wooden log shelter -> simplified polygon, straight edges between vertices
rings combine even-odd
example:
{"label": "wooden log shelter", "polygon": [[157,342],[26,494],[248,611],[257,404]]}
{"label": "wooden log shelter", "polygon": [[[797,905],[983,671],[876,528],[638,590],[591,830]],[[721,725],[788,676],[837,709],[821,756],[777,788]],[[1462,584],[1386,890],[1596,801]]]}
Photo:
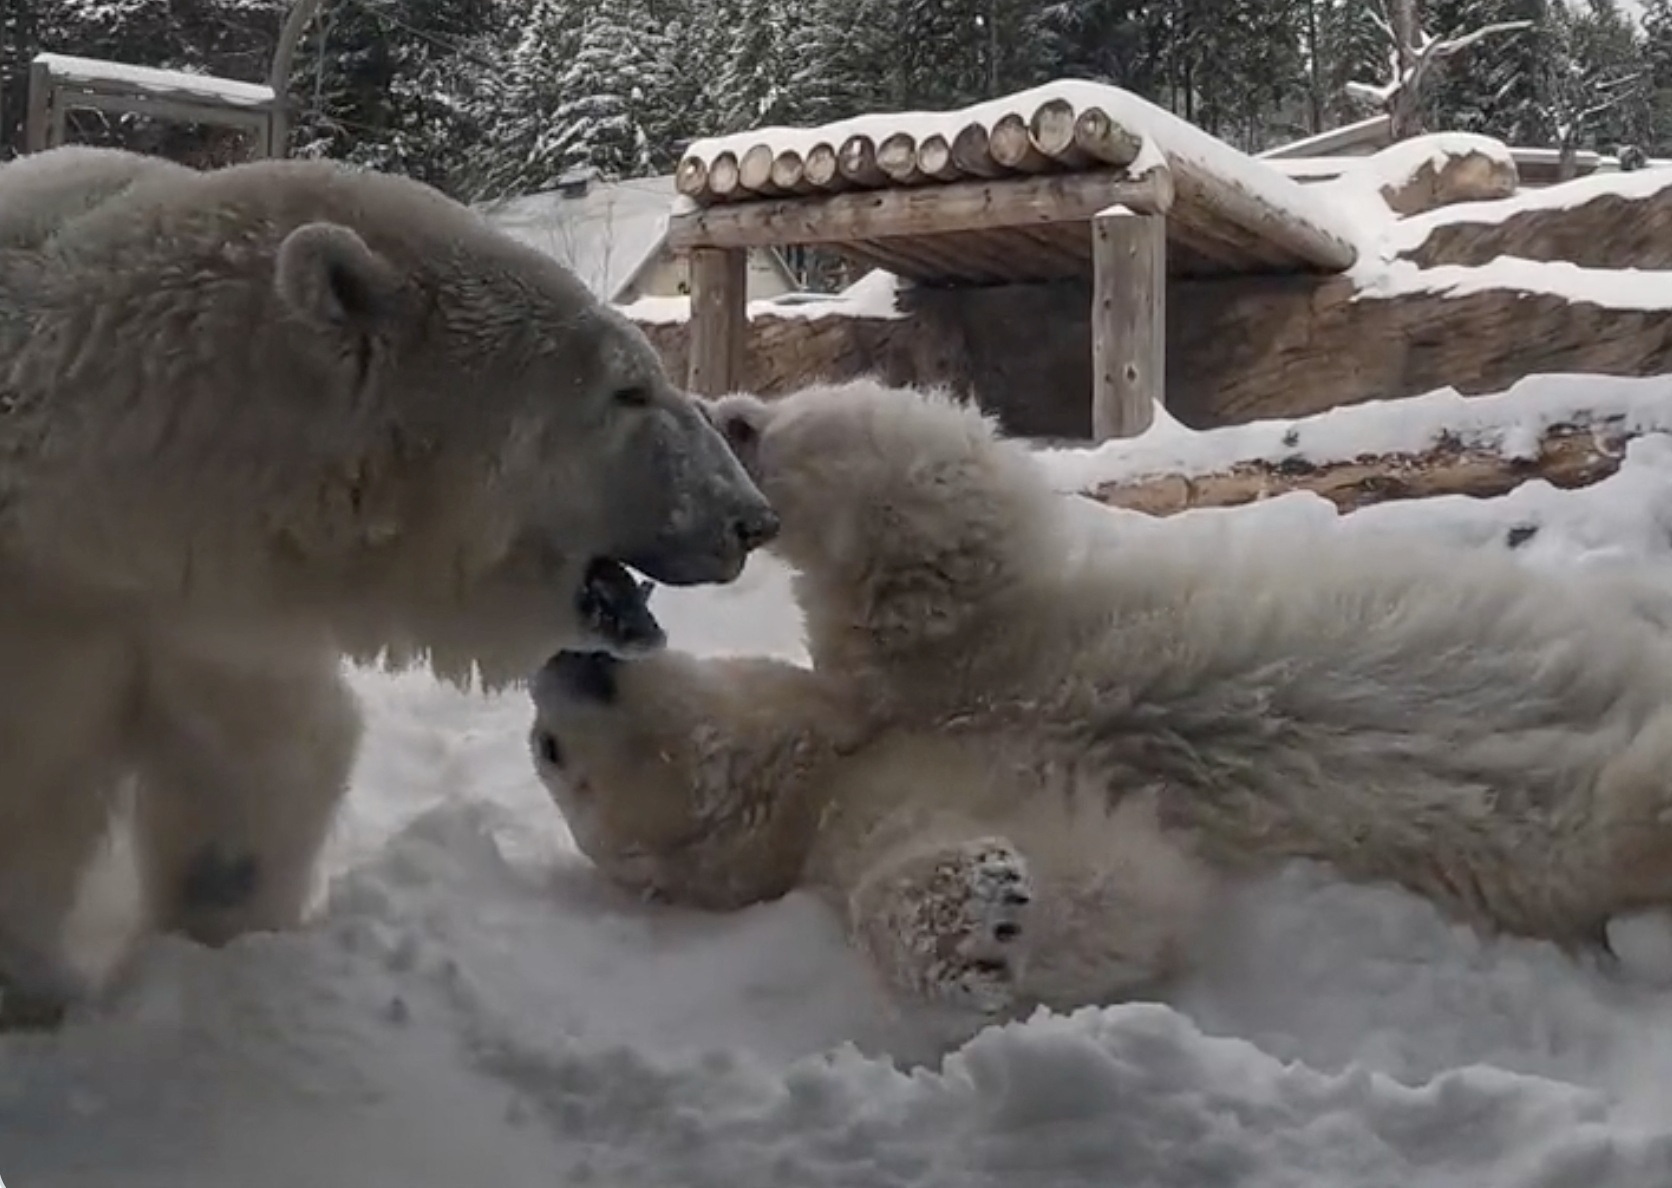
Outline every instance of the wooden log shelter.
{"label": "wooden log shelter", "polygon": [[682,207],[670,219],[669,246],[690,255],[691,329],[688,384],[695,392],[717,396],[740,383],[746,337],[745,252],[759,246],[817,245],[923,285],[986,285],[1086,278],[1092,281],[1093,368],[1092,425],[1098,440],[1141,434],[1165,397],[1166,287],[1169,276],[1213,277],[1265,273],[1336,273],[1356,262],[1351,239],[1327,221],[1309,217],[1298,185],[1124,91],[1093,84],[1055,84],[957,112],[869,116],[820,128],[765,130],[694,144],[677,167]]}

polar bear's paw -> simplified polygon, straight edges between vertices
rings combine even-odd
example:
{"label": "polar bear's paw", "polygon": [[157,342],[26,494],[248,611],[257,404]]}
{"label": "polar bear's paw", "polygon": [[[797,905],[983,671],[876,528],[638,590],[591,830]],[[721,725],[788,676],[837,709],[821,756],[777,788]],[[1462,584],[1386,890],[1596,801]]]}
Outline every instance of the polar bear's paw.
{"label": "polar bear's paw", "polygon": [[943,857],[940,869],[954,882],[953,898],[962,898],[962,923],[953,958],[944,962],[929,996],[976,1008],[983,1014],[999,1014],[1013,1003],[1027,931],[1027,916],[1034,894],[1025,858],[1001,839],[985,839],[962,846]]}
{"label": "polar bear's paw", "polygon": [[1007,841],[990,836],[915,854],[872,884],[871,902],[858,905],[867,917],[862,926],[874,954],[897,983],[935,1004],[992,1015],[1003,1013],[1014,1003],[1028,935],[1028,916],[1034,893],[1026,859]]}

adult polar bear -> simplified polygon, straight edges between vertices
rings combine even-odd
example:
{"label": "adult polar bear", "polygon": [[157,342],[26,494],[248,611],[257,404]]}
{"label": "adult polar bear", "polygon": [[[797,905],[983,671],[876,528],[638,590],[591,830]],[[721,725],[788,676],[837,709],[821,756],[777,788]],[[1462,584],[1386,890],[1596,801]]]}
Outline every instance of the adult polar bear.
{"label": "adult polar bear", "polygon": [[858,383],[762,402],[728,397],[715,413],[784,522],[773,549],[794,567],[813,668],[756,658],[701,659],[667,652],[629,663],[571,651],[551,660],[536,679],[535,761],[584,850],[617,880],[711,907],[734,907],[808,883],[832,898],[886,978],[908,993],[1000,1010],[1037,1000],[1062,1007],[1129,993],[1175,971],[1227,881],[1292,856],[1326,860],[1350,878],[1398,881],[1478,925],[1583,945],[1598,940],[1612,915],[1672,903],[1672,647],[1650,592],[1619,582],[1535,574],[1505,557],[1407,545],[1393,551],[1341,537],[1279,544],[1264,536],[1236,547],[1164,531],[1081,551],[1068,535],[1066,508],[1022,445],[998,440],[979,413],[945,400]]}
{"label": "adult polar bear", "polygon": [[557,263],[504,237],[467,209],[420,183],[319,162],[264,162],[205,173],[65,149],[0,169],[0,207],[80,196],[72,213],[10,223],[0,267],[0,732],[0,979],[18,1000],[59,1000],[77,988],[59,950],[61,924],[119,785],[137,779],[139,833],[157,924],[209,942],[298,921],[313,859],[344,789],[359,735],[358,714],[339,673],[341,654],[425,657],[444,675],[524,678],[555,645],[630,645],[609,636],[622,561],[668,583],[728,582],[776,527],[773,513],[697,405],[671,386],[646,339]]}

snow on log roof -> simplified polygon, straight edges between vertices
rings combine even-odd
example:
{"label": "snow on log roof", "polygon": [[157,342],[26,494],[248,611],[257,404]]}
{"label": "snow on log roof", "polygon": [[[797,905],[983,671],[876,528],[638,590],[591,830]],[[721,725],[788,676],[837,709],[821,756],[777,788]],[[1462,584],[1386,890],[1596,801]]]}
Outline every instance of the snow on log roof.
{"label": "snow on log roof", "polygon": [[[891,182],[875,172],[885,140],[909,138],[920,148],[934,140],[935,164],[910,180],[915,184],[1045,172],[1071,172],[1120,165],[1137,177],[1158,159],[1167,163],[1179,181],[1179,201],[1213,203],[1227,194],[1303,230],[1318,243],[1339,245],[1327,254],[1352,259],[1363,236],[1351,215],[1266,163],[1248,156],[1184,120],[1121,88],[1079,80],[1063,80],[953,111],[870,114],[817,127],[771,127],[693,142],[681,163],[679,213],[692,213],[700,203],[849,188],[884,188]],[[1067,105],[1069,124],[1093,110],[1102,114],[1125,141],[1142,140],[1137,157],[1092,159],[1072,141],[1049,154],[1038,151],[1039,115],[1048,104]],[[974,130],[985,143],[1003,122],[1032,130],[1036,152],[1018,169],[998,164],[997,153],[961,164],[956,153],[947,161],[943,148]],[[737,185],[734,175],[752,150],[757,160],[782,158],[788,169],[759,187]],[[860,169],[844,150],[858,137],[877,150],[876,159]],[[827,162],[834,153],[842,167],[834,177],[808,169],[815,154]],[[1189,184],[1186,177],[1212,180],[1211,193]]]}
{"label": "snow on log roof", "polygon": [[220,102],[229,105],[254,107],[273,103],[275,92],[268,86],[185,71],[160,69],[103,60],[50,53],[39,53],[32,62],[47,67],[56,79],[93,88],[113,85],[163,96],[180,96]]}

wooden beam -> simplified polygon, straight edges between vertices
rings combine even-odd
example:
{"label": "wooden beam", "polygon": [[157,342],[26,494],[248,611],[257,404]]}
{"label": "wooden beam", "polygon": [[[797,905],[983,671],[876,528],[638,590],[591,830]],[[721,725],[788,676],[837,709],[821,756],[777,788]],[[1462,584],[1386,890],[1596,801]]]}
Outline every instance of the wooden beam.
{"label": "wooden beam", "polygon": [[835,195],[735,203],[675,215],[670,221],[668,244],[674,250],[845,242],[863,239],[918,237],[947,232],[1083,221],[1115,203],[1143,213],[1165,213],[1172,203],[1172,182],[1165,170],[1154,170],[1137,179],[1122,171],[1105,169],[1068,174],[843,193]]}
{"label": "wooden beam", "polygon": [[691,251],[689,269],[691,296],[691,333],[688,387],[693,393],[716,397],[734,391],[742,379],[747,328],[746,290],[747,280],[747,254],[744,250],[703,248]]}
{"label": "wooden beam", "polygon": [[1170,158],[1170,167],[1180,210],[1193,222],[1224,222],[1240,230],[1250,241],[1269,246],[1265,249],[1272,255],[1320,272],[1333,273],[1350,270],[1357,260],[1356,246],[1331,232],[1266,201],[1265,197],[1233,178],[1217,176],[1183,155]]}
{"label": "wooden beam", "polygon": [[1163,400],[1165,371],[1166,217],[1116,206],[1092,219],[1094,271],[1093,336],[1093,433],[1096,441],[1135,436],[1145,431],[1153,421],[1154,403]]}

